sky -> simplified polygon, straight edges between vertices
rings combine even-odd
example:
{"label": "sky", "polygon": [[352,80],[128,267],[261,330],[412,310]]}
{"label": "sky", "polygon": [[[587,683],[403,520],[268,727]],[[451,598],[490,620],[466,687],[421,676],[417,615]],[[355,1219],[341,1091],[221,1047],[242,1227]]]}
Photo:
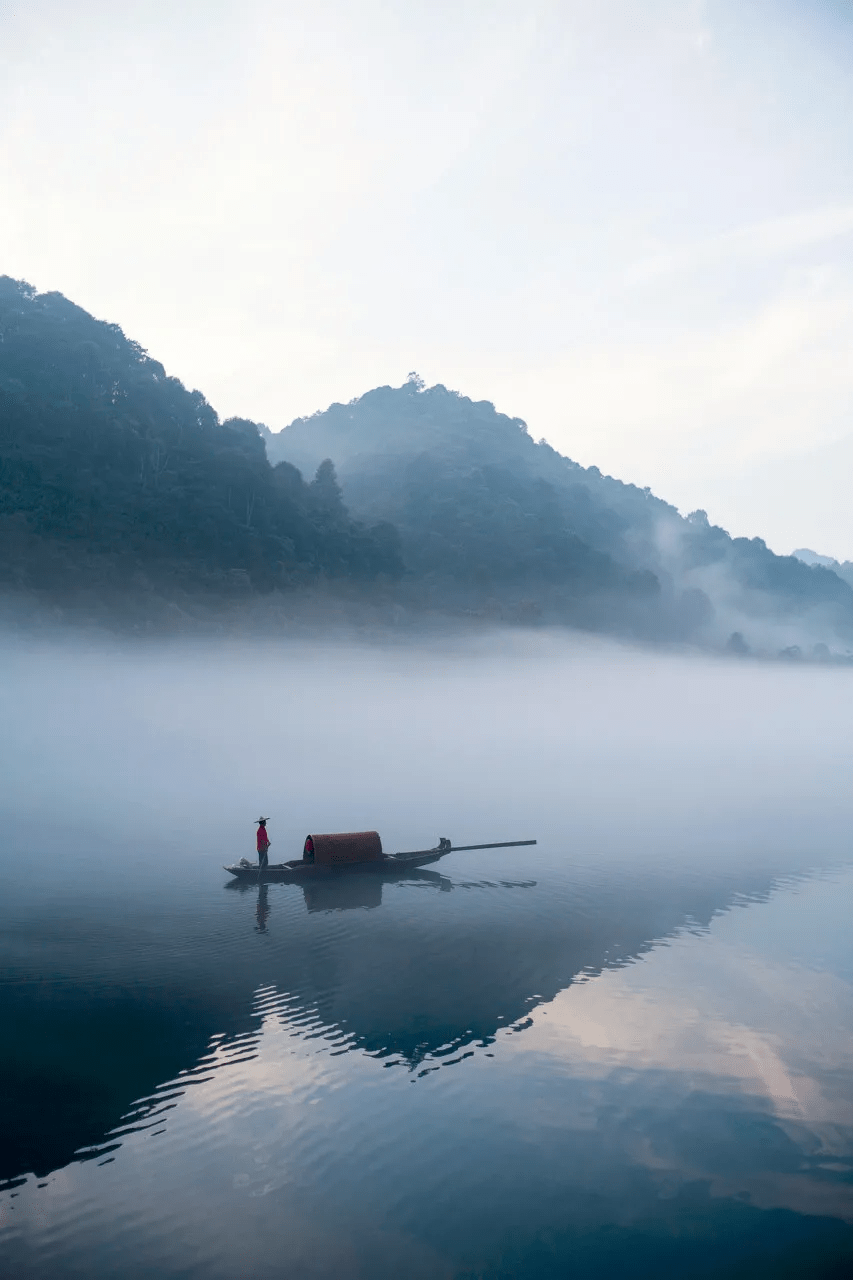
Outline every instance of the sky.
{"label": "sky", "polygon": [[779,553],[802,547],[853,559],[853,518],[848,493],[853,461],[853,7],[849,0],[643,0],[357,0],[168,0],[0,0],[0,271],[66,295],[100,318],[118,323],[187,385],[200,388],[223,417],[239,414],[280,429],[293,419],[417,373],[528,421],[530,432],[585,465],[650,488],[686,512],[699,507],[735,535],[761,536]]}

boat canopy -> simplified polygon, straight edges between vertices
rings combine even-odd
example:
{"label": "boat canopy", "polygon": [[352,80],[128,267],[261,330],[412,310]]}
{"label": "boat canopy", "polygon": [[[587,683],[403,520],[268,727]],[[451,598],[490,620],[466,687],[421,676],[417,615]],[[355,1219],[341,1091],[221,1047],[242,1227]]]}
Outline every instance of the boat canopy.
{"label": "boat canopy", "polygon": [[375,830],[365,832],[329,834],[312,834],[315,863],[323,865],[344,865],[381,860],[383,856],[380,836]]}

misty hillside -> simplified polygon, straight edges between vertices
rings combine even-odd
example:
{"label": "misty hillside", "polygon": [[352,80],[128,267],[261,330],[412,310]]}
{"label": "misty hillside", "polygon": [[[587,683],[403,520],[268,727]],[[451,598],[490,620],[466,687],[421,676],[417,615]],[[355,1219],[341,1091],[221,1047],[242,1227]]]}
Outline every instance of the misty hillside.
{"label": "misty hillside", "polygon": [[650,492],[583,468],[530,436],[524,423],[440,386],[427,388],[413,375],[401,388],[381,387],[266,436],[268,455],[309,471],[325,456],[333,458],[349,505],[363,519],[392,521],[401,533],[404,560],[434,598],[468,599],[476,609],[496,598],[552,616],[657,635],[682,636],[723,644],[735,631],[734,647],[812,644],[853,635],[853,589],[830,569],[772,553],[760,539],[732,538],[698,511],[686,518]]}
{"label": "misty hillside", "polygon": [[798,548],[792,553],[795,557],[810,566],[820,566],[829,569],[853,588],[853,561],[848,560],[840,562],[836,558],[821,555],[807,548]]}
{"label": "misty hillside", "polygon": [[221,420],[199,391],[189,391],[115,325],[97,320],[58,293],[37,294],[28,284],[0,276],[0,584],[52,596],[203,592],[215,597],[287,591],[319,583],[344,583],[353,599],[375,581],[401,609],[530,622],[557,622],[625,634],[771,651],[797,645],[846,644],[853,636],[853,588],[829,567],[775,555],[758,539],[733,539],[698,512],[686,518],[651,493],[579,466],[529,435],[523,421],[413,376],[400,388],[383,387],[294,423],[278,434],[245,419]]}
{"label": "misty hillside", "polygon": [[189,391],[114,325],[100,322],[56,292],[39,295],[27,284],[0,276],[0,579],[8,584],[67,591],[71,587],[142,587],[152,582],[223,591],[265,589],[310,581],[319,574],[360,579],[402,571],[395,531],[387,526],[369,529],[349,518],[331,467],[322,467],[310,484],[287,462],[271,467],[256,426],[237,418],[223,424],[199,391]]}

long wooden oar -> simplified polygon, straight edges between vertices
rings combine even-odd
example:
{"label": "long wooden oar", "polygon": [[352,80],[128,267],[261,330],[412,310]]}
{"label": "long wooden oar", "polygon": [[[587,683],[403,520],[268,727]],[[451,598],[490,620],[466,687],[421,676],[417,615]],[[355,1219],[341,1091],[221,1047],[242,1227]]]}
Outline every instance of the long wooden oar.
{"label": "long wooden oar", "polygon": [[522,840],[524,841],[504,842],[485,844],[479,844],[467,846],[453,846],[446,852],[463,851],[507,847],[517,847],[537,844],[537,840]]}
{"label": "long wooden oar", "polygon": [[456,851],[463,851],[495,848],[528,846],[537,844],[537,840],[524,840],[522,841],[489,843],[466,846],[451,846],[444,849],[437,848],[414,851],[399,852],[395,856],[402,859],[419,856],[434,855],[438,857]]}

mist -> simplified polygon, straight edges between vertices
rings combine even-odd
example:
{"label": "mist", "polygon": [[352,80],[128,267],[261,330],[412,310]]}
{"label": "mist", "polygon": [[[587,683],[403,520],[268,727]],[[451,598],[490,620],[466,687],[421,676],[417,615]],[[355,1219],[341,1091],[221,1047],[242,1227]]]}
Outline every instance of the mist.
{"label": "mist", "polygon": [[319,635],[292,640],[125,640],[58,633],[51,638],[7,635],[2,640],[5,815],[23,855],[35,821],[44,847],[33,872],[69,855],[69,840],[118,880],[138,857],[166,857],[214,867],[252,850],[253,817],[268,812],[274,856],[296,856],[307,831],[379,828],[387,851],[418,846],[442,833],[458,843],[531,837],[558,842],[571,860],[679,856],[684,849],[711,859],[742,849],[801,852],[813,836],[817,808],[822,849],[844,846],[851,809],[846,776],[853,687],[848,669],[759,664],[651,651],[559,632],[494,631],[484,635],[335,643]]}

